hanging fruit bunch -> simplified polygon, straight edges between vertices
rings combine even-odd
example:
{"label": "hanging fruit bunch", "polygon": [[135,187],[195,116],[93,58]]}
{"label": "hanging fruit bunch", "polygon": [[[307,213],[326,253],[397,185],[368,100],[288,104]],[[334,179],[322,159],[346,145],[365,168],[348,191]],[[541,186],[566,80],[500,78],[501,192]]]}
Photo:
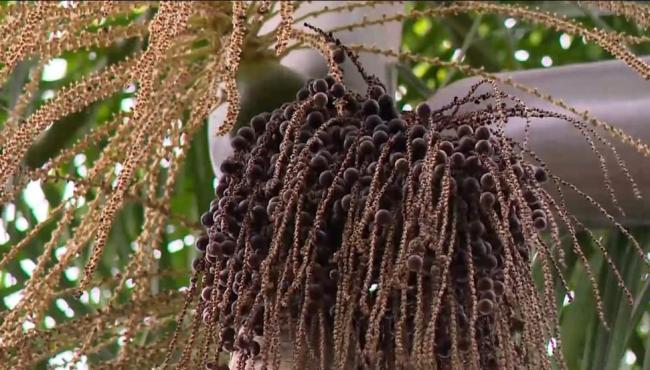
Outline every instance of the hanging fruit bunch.
{"label": "hanging fruit bunch", "polygon": [[[215,199],[201,218],[206,233],[195,243],[200,255],[194,262],[193,292],[201,292],[196,312],[202,320],[215,358],[207,368],[216,368],[221,351],[232,352],[236,368],[278,368],[288,355],[295,368],[378,369],[487,369],[510,368],[549,369],[562,363],[552,278],[564,261],[558,237],[560,224],[568,227],[575,240],[574,222],[562,201],[556,201],[542,185],[551,178],[556,185],[563,181],[549,173],[534,152],[503,134],[508,118],[544,117],[552,113],[528,107],[484,81],[474,85],[468,93],[436,111],[423,102],[413,111],[399,112],[381,82],[365,73],[353,52],[330,38],[331,76],[308,81],[293,100],[269,113],[257,115],[231,139],[235,154],[223,162]],[[369,85],[365,94],[352,91],[343,84],[339,65],[350,57]],[[545,283],[541,293],[532,281],[531,258],[541,259]],[[280,350],[287,342],[292,346],[292,355]],[[576,240],[575,253],[584,257]],[[551,241],[542,234],[550,228]]]}

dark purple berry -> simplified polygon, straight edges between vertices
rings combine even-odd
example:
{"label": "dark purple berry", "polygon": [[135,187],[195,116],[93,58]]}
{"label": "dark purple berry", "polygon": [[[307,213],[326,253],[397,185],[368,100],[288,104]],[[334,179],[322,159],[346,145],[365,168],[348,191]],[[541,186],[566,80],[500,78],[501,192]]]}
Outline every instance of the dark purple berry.
{"label": "dark purple berry", "polygon": [[426,103],[421,103],[419,104],[418,104],[415,111],[418,117],[422,119],[428,119],[431,114],[431,107]]}
{"label": "dark purple berry", "polygon": [[201,222],[205,227],[209,227],[213,225],[214,225],[213,213],[207,212],[201,216]]}
{"label": "dark purple berry", "polygon": [[353,184],[359,179],[359,172],[356,168],[350,167],[345,170],[343,176],[344,180],[347,184],[351,186]]}
{"label": "dark purple berry", "polygon": [[375,223],[380,226],[384,226],[390,224],[392,220],[392,216],[390,212],[388,210],[384,209],[379,209],[375,214]]}
{"label": "dark purple berry", "polygon": [[325,93],[319,92],[314,95],[313,100],[315,105],[322,108],[326,106],[328,102],[328,97]]}
{"label": "dark purple berry", "polygon": [[473,130],[471,126],[467,125],[461,125],[457,130],[457,136],[460,138],[465,137],[463,136],[468,136],[473,134]]}
{"label": "dark purple berry", "polygon": [[485,155],[490,155],[492,150],[492,146],[488,140],[480,140],[476,143],[475,150],[478,154]]}
{"label": "dark purple berry", "polygon": [[408,257],[407,262],[407,266],[410,271],[415,272],[419,272],[422,268],[423,264],[423,260],[421,256],[417,255],[412,255]]}
{"label": "dark purple berry", "polygon": [[374,115],[375,115],[380,112],[379,111],[379,105],[376,100],[371,99],[364,101],[362,108],[363,114],[367,116]]}
{"label": "dark purple berry", "polygon": [[332,53],[332,57],[333,61],[337,64],[341,64],[345,62],[346,56],[346,55],[345,51],[341,48],[335,48]]}
{"label": "dark purple berry", "polygon": [[330,93],[331,93],[333,97],[337,98],[341,98],[345,93],[345,87],[340,83],[334,83],[330,89]]}
{"label": "dark purple berry", "polygon": [[195,245],[197,251],[201,252],[205,252],[207,246],[209,241],[209,239],[207,236],[203,235],[196,240]]}
{"label": "dark purple berry", "polygon": [[545,170],[539,167],[537,167],[536,169],[535,167],[534,176],[535,178],[538,183],[544,183],[548,180],[548,176]]}
{"label": "dark purple berry", "polygon": [[481,208],[484,212],[488,212],[492,210],[496,202],[496,199],[493,193],[485,192],[481,194],[479,201]]}
{"label": "dark purple berry", "polygon": [[455,152],[450,156],[451,166],[454,168],[459,169],[463,167],[465,162],[465,155],[459,152]]}
{"label": "dark purple berry", "polygon": [[318,111],[310,112],[307,116],[306,121],[309,126],[313,128],[317,128],[321,125],[322,125],[324,121],[324,117],[322,113]]}

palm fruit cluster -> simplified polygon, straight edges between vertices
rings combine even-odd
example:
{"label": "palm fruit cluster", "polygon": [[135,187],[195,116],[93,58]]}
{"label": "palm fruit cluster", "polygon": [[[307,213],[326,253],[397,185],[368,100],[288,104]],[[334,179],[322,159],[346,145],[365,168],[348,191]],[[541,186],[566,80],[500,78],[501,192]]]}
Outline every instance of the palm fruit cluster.
{"label": "palm fruit cluster", "polygon": [[[363,95],[350,90],[337,77],[309,80],[293,100],[268,113],[257,115],[231,139],[235,154],[223,161],[215,198],[201,218],[206,233],[195,243],[200,254],[193,266],[204,277],[199,308],[204,324],[214,330],[218,351],[237,352],[241,361],[278,367],[282,343],[292,343],[294,366],[312,368],[466,368],[497,369],[509,364],[546,367],[551,360],[546,356],[546,338],[552,323],[540,301],[530,275],[530,255],[542,242],[539,234],[552,220],[543,188],[547,175],[544,169],[526,162],[516,144],[504,135],[500,117],[523,115],[524,107],[517,103],[507,104],[501,92],[476,93],[478,85],[467,95],[436,111],[423,102],[413,111],[399,112],[380,82],[369,78],[367,90]],[[346,57],[342,49],[336,49],[333,59],[340,64]],[[474,105],[472,112],[461,113],[460,107]]]}

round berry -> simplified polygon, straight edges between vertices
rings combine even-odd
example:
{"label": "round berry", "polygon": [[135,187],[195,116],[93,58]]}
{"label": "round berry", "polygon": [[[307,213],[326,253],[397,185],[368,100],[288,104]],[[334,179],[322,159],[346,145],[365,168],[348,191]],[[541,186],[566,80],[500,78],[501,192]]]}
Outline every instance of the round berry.
{"label": "round berry", "polygon": [[362,110],[364,115],[368,116],[372,115],[376,115],[379,111],[379,104],[373,99],[368,99],[363,103]]}
{"label": "round berry", "polygon": [[465,162],[465,157],[464,153],[456,152],[451,155],[450,160],[452,168],[454,168],[459,169],[463,167]]}
{"label": "round berry", "polygon": [[436,152],[435,162],[438,163],[443,164],[447,162],[448,158],[448,156],[446,152],[442,150],[438,150],[437,154]]}
{"label": "round berry", "polygon": [[[373,85],[368,87],[368,94],[370,98],[374,99],[378,99],[385,94],[385,90],[379,85]],[[391,97],[387,95],[386,95],[389,99]],[[392,104],[392,100],[391,98],[390,104]]]}
{"label": "round berry", "polygon": [[532,218],[534,219],[542,217],[546,217],[546,213],[541,209],[537,209],[532,212]]}
{"label": "round berry", "polygon": [[493,175],[490,173],[486,173],[481,176],[481,180],[480,181],[482,190],[486,191],[490,191],[496,187],[496,182]]}
{"label": "round berry", "polygon": [[415,111],[418,117],[422,119],[427,119],[431,114],[431,107],[426,103],[421,103],[419,104],[418,104]]}
{"label": "round berry", "polygon": [[541,231],[547,228],[547,221],[545,217],[537,217],[539,218],[535,218],[533,222],[534,226],[536,229]]}
{"label": "round berry", "polygon": [[213,213],[207,212],[201,216],[201,222],[205,227],[209,227],[214,225]]}
{"label": "round berry", "polygon": [[327,82],[323,79],[316,79],[312,84],[312,89],[316,92],[325,92],[328,90],[328,86]]}
{"label": "round berry", "polygon": [[201,298],[205,301],[210,301],[213,288],[211,287],[204,287],[201,293]]}
{"label": "round berry", "polygon": [[448,141],[444,141],[440,143],[439,148],[440,150],[444,151],[447,155],[451,155],[454,151],[454,147],[452,143]]}
{"label": "round berry", "polygon": [[421,256],[417,255],[412,255],[408,257],[407,262],[407,266],[410,271],[415,272],[419,272],[422,268],[423,264],[423,260]]}
{"label": "round berry", "polygon": [[387,133],[384,131],[375,131],[372,136],[372,141],[373,139],[374,144],[378,146],[388,141],[389,137]]}
{"label": "round berry", "polygon": [[408,172],[409,168],[408,160],[404,158],[399,158],[399,159],[395,161],[394,167],[396,172],[404,174]]}
{"label": "round berry", "polygon": [[304,88],[300,90],[299,90],[296,95],[297,100],[302,101],[307,100],[305,99],[309,98],[310,94],[309,90]]}
{"label": "round berry", "polygon": [[310,167],[311,167],[316,170],[323,170],[327,168],[328,166],[328,161],[326,157],[322,155],[318,154],[311,159],[310,163]]}
{"label": "round berry", "polygon": [[207,236],[203,235],[196,240],[195,245],[197,251],[201,252],[205,252],[207,246],[209,241],[209,239]]}
{"label": "round berry", "polygon": [[534,172],[534,176],[537,182],[540,183],[544,183],[548,180],[548,176],[545,170],[539,167],[537,167]]}
{"label": "round berry", "polygon": [[488,315],[492,313],[494,306],[493,302],[487,299],[483,299],[478,302],[477,306],[478,310],[481,315]]}
{"label": "round berry", "polygon": [[239,135],[235,136],[231,139],[231,146],[236,150],[245,150],[249,147],[250,143],[250,142],[243,137]]}
{"label": "round berry", "polygon": [[345,170],[343,176],[345,182],[350,186],[354,184],[359,178],[359,172],[356,168],[350,167]]}
{"label": "round berry", "polygon": [[335,49],[332,52],[332,57],[333,61],[337,64],[341,64],[345,62],[346,58],[346,54],[344,50],[340,47]]}
{"label": "round berry", "polygon": [[343,85],[343,84],[336,82],[338,83],[333,84],[331,88],[330,89],[330,93],[333,97],[337,98],[341,98],[345,93],[345,88]]}
{"label": "round berry", "polygon": [[375,214],[375,223],[380,226],[384,226],[390,224],[392,220],[392,218],[391,214],[388,210],[384,209],[379,209]]}
{"label": "round berry", "polygon": [[494,292],[495,292],[497,296],[501,296],[504,292],[505,290],[505,286],[502,282],[497,280],[497,281],[494,282]]}
{"label": "round berry", "polygon": [[490,130],[488,126],[481,126],[476,129],[475,134],[476,138],[480,140],[488,140],[491,136]]}
{"label": "round berry", "polygon": [[319,184],[323,187],[328,187],[333,182],[334,178],[334,174],[329,170],[324,170],[319,176]]}
{"label": "round berry", "polygon": [[457,151],[468,152],[475,148],[475,141],[472,137],[468,136],[463,136],[460,140],[459,139]]}
{"label": "round berry", "polygon": [[473,130],[471,126],[464,124],[466,125],[461,125],[457,130],[457,136],[460,138],[471,135],[473,134]]}
{"label": "round berry", "polygon": [[314,111],[314,112],[309,113],[306,118],[306,120],[307,124],[313,128],[317,128],[322,125],[324,121],[324,117],[322,113],[318,111]]}
{"label": "round berry", "polygon": [[468,224],[468,229],[471,235],[477,237],[483,235],[485,232],[485,227],[483,223],[482,222],[478,220],[474,220]]}
{"label": "round berry", "polygon": [[462,189],[467,195],[472,194],[479,193],[480,191],[480,186],[478,180],[475,179],[477,178],[472,177],[468,177],[463,180],[462,187]]}
{"label": "round berry", "polygon": [[476,143],[475,147],[475,151],[479,154],[483,155],[487,155],[491,154],[492,148],[492,146],[488,140],[480,140]]}
{"label": "round berry", "polygon": [[328,101],[328,97],[325,93],[321,92],[319,92],[315,94],[313,98],[314,104],[319,107],[324,107],[327,105]]}
{"label": "round berry", "polygon": [[248,126],[243,126],[245,127],[241,127],[237,132],[237,136],[238,135],[244,138],[250,142],[253,143],[255,139],[255,133],[254,129]]}
{"label": "round berry", "polygon": [[492,289],[493,287],[493,282],[491,278],[487,277],[484,277],[479,279],[476,286],[479,291],[487,291]]}
{"label": "round berry", "polygon": [[480,195],[479,202],[480,206],[483,211],[488,212],[492,210],[496,202],[496,198],[493,193],[487,192],[485,192]]}

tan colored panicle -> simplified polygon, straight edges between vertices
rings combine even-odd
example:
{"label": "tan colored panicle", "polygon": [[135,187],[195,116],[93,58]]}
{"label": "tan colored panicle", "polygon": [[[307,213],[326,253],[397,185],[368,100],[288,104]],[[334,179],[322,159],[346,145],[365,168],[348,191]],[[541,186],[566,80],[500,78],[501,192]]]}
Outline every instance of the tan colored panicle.
{"label": "tan colored panicle", "polygon": [[284,51],[287,46],[289,39],[291,35],[291,29],[293,22],[294,10],[294,3],[291,1],[281,1],[280,4],[280,18],[281,16],[280,24],[276,31],[277,36],[275,48],[277,55],[281,55]]}
{"label": "tan colored panicle", "polygon": [[578,1],[577,3],[582,6],[584,5],[621,15],[630,21],[633,22],[640,27],[646,30],[650,27],[650,8],[646,4],[630,1]]}
{"label": "tan colored panicle", "polygon": [[150,25],[151,38],[149,47],[142,56],[143,63],[139,66],[143,75],[140,81],[140,87],[134,110],[133,120],[143,125],[137,135],[133,146],[129,149],[124,167],[117,180],[116,188],[103,209],[92,255],[84,270],[84,275],[80,283],[80,290],[84,289],[90,279],[105,245],[114,215],[121,206],[127,188],[136,166],[140,159],[142,151],[146,145],[147,128],[151,125],[153,119],[149,118],[148,122],[140,122],[141,118],[146,115],[146,110],[152,102],[150,100],[153,93],[153,83],[157,75],[155,68],[162,60],[174,37],[185,28],[189,12],[189,4],[184,2],[181,8],[169,3],[163,3],[155,18]]}
{"label": "tan colored panicle", "polygon": [[218,135],[222,135],[229,132],[234,126],[238,116],[240,107],[240,96],[237,88],[236,75],[240,62],[244,44],[244,39],[246,34],[245,11],[243,2],[237,1],[232,1],[232,24],[233,30],[226,51],[225,80],[228,106],[225,120],[219,128]]}

